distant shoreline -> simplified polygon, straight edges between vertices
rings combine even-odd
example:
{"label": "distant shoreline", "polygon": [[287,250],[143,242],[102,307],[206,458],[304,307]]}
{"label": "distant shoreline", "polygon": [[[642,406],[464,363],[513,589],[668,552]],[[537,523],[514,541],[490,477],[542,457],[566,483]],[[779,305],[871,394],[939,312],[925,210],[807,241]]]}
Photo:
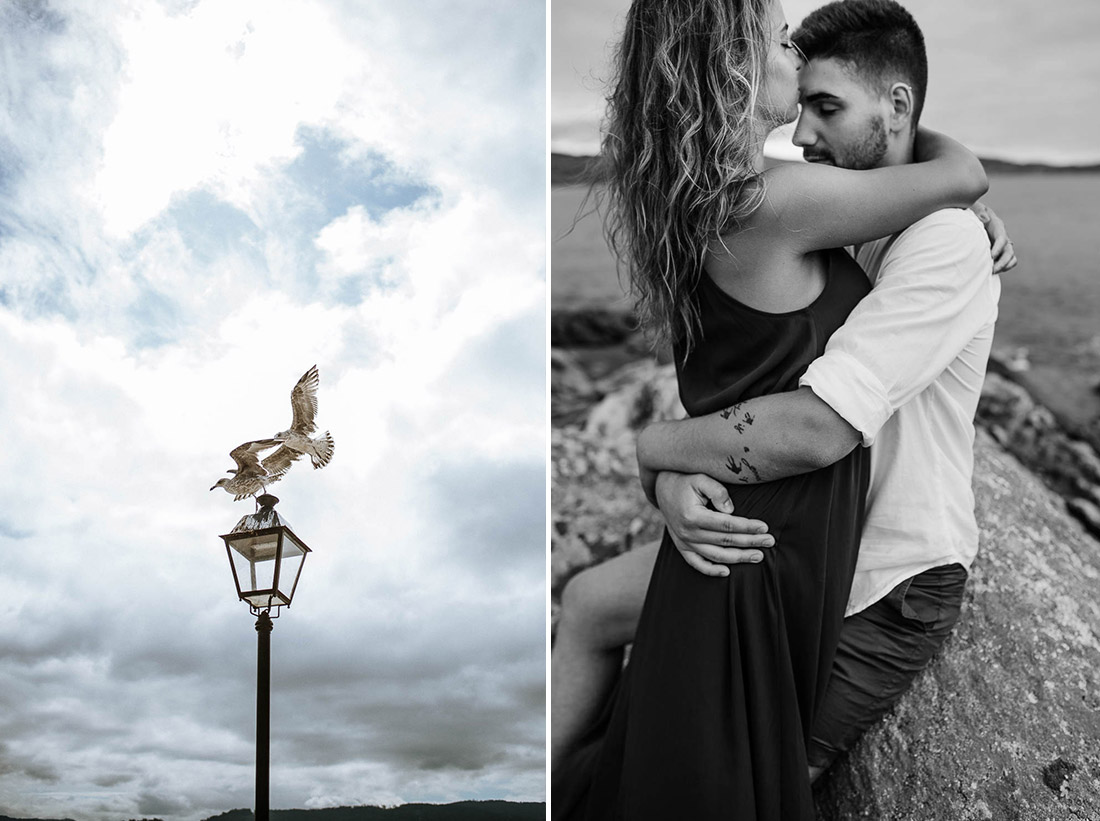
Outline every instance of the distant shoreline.
{"label": "distant shoreline", "polygon": [[[551,152],[551,186],[583,184],[589,181],[592,170],[599,158],[594,156],[578,156]],[[1100,173],[1100,164],[1082,165],[1051,165],[1039,163],[1018,163],[1001,159],[983,158],[982,162],[987,172],[998,174],[1032,173],[1063,174]]]}

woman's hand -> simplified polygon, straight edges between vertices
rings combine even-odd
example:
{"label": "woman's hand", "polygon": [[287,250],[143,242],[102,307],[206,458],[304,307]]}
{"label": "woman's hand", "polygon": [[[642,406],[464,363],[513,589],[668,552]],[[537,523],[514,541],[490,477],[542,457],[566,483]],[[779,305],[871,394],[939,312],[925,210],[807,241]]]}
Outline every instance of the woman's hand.
{"label": "woman's hand", "polygon": [[716,480],[703,474],[685,474],[662,472],[656,476],[655,496],[675,545],[688,565],[707,576],[729,576],[728,564],[760,562],[764,558],[760,548],[774,546],[774,538],[767,533],[766,522],[733,516],[734,507],[724,486]]}
{"label": "woman's hand", "polygon": [[1017,260],[1011,240],[1008,235],[1005,223],[986,205],[979,201],[970,207],[983,224],[990,240],[992,257],[994,262],[993,272],[995,275],[1007,272],[1017,265]]}

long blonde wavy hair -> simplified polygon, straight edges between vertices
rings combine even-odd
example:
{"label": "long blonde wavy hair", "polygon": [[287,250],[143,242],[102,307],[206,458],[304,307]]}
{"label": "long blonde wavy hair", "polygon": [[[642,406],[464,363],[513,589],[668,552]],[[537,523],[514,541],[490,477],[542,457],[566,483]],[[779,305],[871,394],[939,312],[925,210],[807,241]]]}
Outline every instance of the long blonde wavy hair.
{"label": "long blonde wavy hair", "polygon": [[614,60],[615,72],[602,141],[599,178],[604,179],[605,233],[628,278],[638,319],[658,344],[681,343],[685,354],[691,349],[697,331],[698,313],[694,296],[709,245],[758,208],[764,192],[754,161],[757,150],[755,108],[770,49],[770,0],[633,0]]}

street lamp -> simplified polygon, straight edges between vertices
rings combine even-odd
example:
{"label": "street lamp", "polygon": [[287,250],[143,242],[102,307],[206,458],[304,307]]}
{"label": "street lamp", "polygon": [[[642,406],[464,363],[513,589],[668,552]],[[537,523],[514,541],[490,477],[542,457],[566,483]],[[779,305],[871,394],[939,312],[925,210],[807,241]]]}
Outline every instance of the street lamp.
{"label": "street lamp", "polygon": [[253,615],[257,616],[256,627],[258,636],[255,821],[269,821],[270,643],[270,635],[273,627],[270,612],[274,608],[277,618],[280,606],[290,606],[306,556],[311,551],[274,509],[278,499],[269,493],[258,497],[259,510],[242,518],[229,534],[222,535],[230,562],[239,599],[247,602]]}

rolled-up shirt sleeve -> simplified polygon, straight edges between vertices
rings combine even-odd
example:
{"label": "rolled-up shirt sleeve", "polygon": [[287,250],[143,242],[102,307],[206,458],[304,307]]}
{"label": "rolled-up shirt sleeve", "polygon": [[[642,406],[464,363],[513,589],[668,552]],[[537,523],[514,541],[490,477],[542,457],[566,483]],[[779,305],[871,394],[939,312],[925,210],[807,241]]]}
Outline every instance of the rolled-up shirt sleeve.
{"label": "rolled-up shirt sleeve", "polygon": [[987,235],[978,220],[969,210],[949,209],[934,213],[900,234],[886,252],[873,288],[830,339],[823,354],[810,365],[798,384],[809,387],[860,433],[865,446],[871,445],[884,423],[901,406],[925,389],[946,369],[996,311],[997,296]]}

